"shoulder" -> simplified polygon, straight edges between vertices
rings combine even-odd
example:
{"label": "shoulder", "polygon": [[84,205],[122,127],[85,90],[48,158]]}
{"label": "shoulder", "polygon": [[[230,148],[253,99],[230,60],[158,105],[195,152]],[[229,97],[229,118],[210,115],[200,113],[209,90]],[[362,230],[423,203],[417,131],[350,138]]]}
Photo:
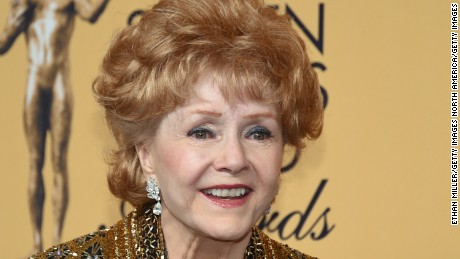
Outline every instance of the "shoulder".
{"label": "shoulder", "polygon": [[274,250],[276,255],[281,255],[283,256],[278,258],[300,259],[318,259],[317,257],[313,257],[303,253],[297,250],[292,248],[285,244],[283,244],[272,239],[273,249]]}
{"label": "shoulder", "polygon": [[135,248],[139,246],[138,241],[140,231],[137,224],[137,211],[135,210],[108,229],[102,230],[89,234],[80,237],[62,244],[50,248],[29,258],[39,259],[46,258],[65,258],[69,257],[88,258],[94,257],[99,258],[128,258],[135,254]]}
{"label": "shoulder", "polygon": [[108,230],[100,230],[100,231],[88,234],[67,242],[52,247],[40,253],[34,255],[30,257],[35,259],[48,258],[63,258],[77,256],[81,257],[90,256],[104,256],[104,251],[107,246],[107,242]]}
{"label": "shoulder", "polygon": [[318,259],[317,257],[313,257],[303,253],[297,250],[292,248],[285,244],[279,242],[267,236],[267,235],[257,228],[257,231],[260,239],[264,245],[265,246],[264,250],[266,250],[266,253],[271,253],[274,258],[300,259]]}

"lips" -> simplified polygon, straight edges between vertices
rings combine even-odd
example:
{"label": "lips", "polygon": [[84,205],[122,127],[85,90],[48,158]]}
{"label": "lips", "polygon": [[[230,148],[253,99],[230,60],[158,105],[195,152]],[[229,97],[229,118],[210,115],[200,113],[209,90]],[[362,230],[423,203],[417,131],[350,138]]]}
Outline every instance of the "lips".
{"label": "lips", "polygon": [[218,186],[214,186],[201,190],[201,192],[204,196],[206,198],[215,204],[225,208],[229,208],[241,206],[247,201],[249,195],[252,191],[252,189],[245,185],[220,185]]}

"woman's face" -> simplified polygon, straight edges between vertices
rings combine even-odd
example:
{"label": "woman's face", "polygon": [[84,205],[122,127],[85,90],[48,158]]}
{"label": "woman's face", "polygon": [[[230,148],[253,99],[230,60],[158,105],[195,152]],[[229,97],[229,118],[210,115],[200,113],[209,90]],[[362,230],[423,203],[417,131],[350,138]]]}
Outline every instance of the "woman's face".
{"label": "woman's face", "polygon": [[218,88],[213,83],[210,77],[203,77],[193,87],[193,92],[186,103],[164,117],[150,145],[137,146],[144,172],[157,180],[161,191],[163,209],[162,216],[163,224],[180,233],[190,233],[219,240],[238,240],[247,236],[251,228],[270,205],[277,191],[283,152],[282,129],[278,112],[275,105],[252,101],[227,102]]}

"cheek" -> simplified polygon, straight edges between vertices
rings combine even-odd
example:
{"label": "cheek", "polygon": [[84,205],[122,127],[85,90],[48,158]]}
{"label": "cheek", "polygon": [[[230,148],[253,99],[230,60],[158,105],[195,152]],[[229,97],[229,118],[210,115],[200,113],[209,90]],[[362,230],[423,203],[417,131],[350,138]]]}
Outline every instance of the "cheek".
{"label": "cheek", "polygon": [[201,149],[201,152],[195,150],[188,145],[182,145],[174,143],[165,147],[164,145],[157,157],[158,164],[156,173],[159,180],[164,202],[168,208],[174,215],[178,216],[186,211],[191,210],[191,205],[194,204],[193,201],[196,197],[197,187],[197,183],[201,178],[207,167],[203,166],[206,156]]}
{"label": "cheek", "polygon": [[283,157],[283,153],[281,148],[276,147],[269,151],[265,152],[256,152],[252,160],[260,181],[265,187],[266,185],[268,189],[276,191],[278,187]]}
{"label": "cheek", "polygon": [[179,185],[190,185],[197,182],[206,169],[208,155],[202,149],[191,146],[187,144],[182,144],[182,145],[173,143],[166,147],[165,147],[160,151],[158,160],[161,165],[158,172],[164,176],[168,177],[172,181]]}

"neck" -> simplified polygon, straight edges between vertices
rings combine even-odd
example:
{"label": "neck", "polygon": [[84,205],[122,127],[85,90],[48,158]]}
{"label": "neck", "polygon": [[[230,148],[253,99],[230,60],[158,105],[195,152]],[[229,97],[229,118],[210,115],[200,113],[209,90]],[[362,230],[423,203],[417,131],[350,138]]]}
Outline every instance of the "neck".
{"label": "neck", "polygon": [[184,259],[201,258],[205,259],[209,258],[216,259],[240,259],[244,257],[244,253],[249,243],[252,232],[250,229],[242,239],[229,241],[217,240],[199,233],[195,232],[186,226],[182,224],[165,210],[161,217],[161,223],[167,251],[168,251],[168,258],[173,259]]}

